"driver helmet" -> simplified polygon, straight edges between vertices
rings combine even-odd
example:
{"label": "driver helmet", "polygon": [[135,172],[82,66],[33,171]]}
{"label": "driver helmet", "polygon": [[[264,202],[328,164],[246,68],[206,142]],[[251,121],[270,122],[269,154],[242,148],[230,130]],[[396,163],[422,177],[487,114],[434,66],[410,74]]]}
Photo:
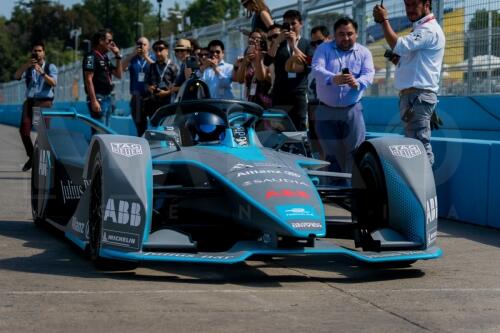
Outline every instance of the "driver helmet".
{"label": "driver helmet", "polygon": [[201,142],[205,142],[222,141],[225,136],[226,122],[220,117],[212,113],[208,112],[196,112],[191,115],[186,122],[186,126],[191,135],[192,138],[195,143]]}

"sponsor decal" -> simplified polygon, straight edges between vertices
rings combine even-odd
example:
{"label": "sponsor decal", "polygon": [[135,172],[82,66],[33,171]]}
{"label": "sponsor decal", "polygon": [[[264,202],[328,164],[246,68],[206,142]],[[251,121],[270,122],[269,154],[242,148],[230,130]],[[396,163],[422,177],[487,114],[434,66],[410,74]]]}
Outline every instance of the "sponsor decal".
{"label": "sponsor decal", "polygon": [[232,131],[234,140],[238,146],[248,146],[248,139],[246,129],[243,127],[234,127],[236,128],[232,128]]}
{"label": "sponsor decal", "polygon": [[110,143],[111,147],[113,153],[127,157],[132,157],[137,155],[141,155],[143,154],[142,147],[140,144],[127,143]]}
{"label": "sponsor decal", "polygon": [[267,184],[265,183],[282,184],[280,183],[291,184],[300,185],[302,186],[309,187],[311,186],[307,183],[303,181],[294,179],[282,178],[266,178],[264,179],[255,179],[243,182],[242,186],[246,187],[254,185]]}
{"label": "sponsor decal", "polygon": [[63,203],[66,203],[66,201],[71,200],[79,200],[87,187],[90,183],[90,181],[88,180],[83,180],[83,184],[81,185],[76,185],[69,179],[65,180],[67,181],[60,181],[61,190],[63,198]]}
{"label": "sponsor decal", "polygon": [[82,222],[78,220],[74,215],[71,219],[71,229],[80,234],[86,234],[86,229],[88,229],[88,227],[87,223]]}
{"label": "sponsor decal", "polygon": [[322,224],[319,222],[291,222],[290,225],[295,229],[320,229],[322,228]]}
{"label": "sponsor decal", "polygon": [[237,174],[237,178],[242,177],[254,175],[267,174],[276,174],[289,176],[299,178],[301,177],[301,175],[295,172],[293,172],[288,170],[268,169],[252,169],[254,170],[239,171]]}
{"label": "sponsor decal", "polygon": [[429,233],[428,236],[428,245],[429,245],[435,242],[437,238],[437,230],[434,231]]}
{"label": "sponsor decal", "polygon": [[103,233],[102,242],[105,243],[117,246],[136,249],[139,249],[139,239],[140,235],[139,234],[116,231],[116,230],[103,229]]}
{"label": "sponsor decal", "polygon": [[308,199],[311,197],[310,196],[307,192],[303,191],[297,190],[281,189],[283,190],[273,190],[266,192],[265,198],[268,200],[272,198],[279,198],[281,197],[290,198],[294,197],[299,198]]}
{"label": "sponsor decal", "polygon": [[235,256],[231,255],[208,255],[210,254],[202,255],[197,254],[181,253],[176,253],[166,252],[162,253],[158,252],[144,252],[143,255],[146,256],[163,256],[168,257],[189,258],[197,258],[206,259],[225,260],[229,260],[235,258]]}
{"label": "sponsor decal", "polygon": [[[136,227],[140,226],[141,222],[141,205],[136,202],[130,202],[122,200],[117,201],[119,206],[115,206],[115,199],[109,198],[106,205],[104,216],[104,222],[109,220],[113,223],[124,225],[128,224],[131,226]],[[114,208],[118,207],[118,209]]]}
{"label": "sponsor decal", "polygon": [[260,168],[258,167],[265,168],[283,168],[284,166],[279,164],[266,162],[257,162],[252,164],[248,164],[238,163],[231,167],[229,171],[232,172],[238,170],[240,170],[250,168]]}
{"label": "sponsor decal", "polygon": [[252,165],[239,163],[230,168],[230,172],[237,171],[235,170],[240,170],[248,168],[253,168],[254,166]]}
{"label": "sponsor decal", "polygon": [[38,173],[41,176],[47,177],[49,172],[50,164],[50,160],[51,154],[49,150],[40,150],[39,158],[39,162]]}
{"label": "sponsor decal", "polygon": [[434,196],[426,201],[426,224],[430,224],[438,219],[438,211],[437,200],[437,196]]}
{"label": "sponsor decal", "polygon": [[281,218],[288,220],[302,220],[306,219],[311,220],[319,220],[320,218],[316,213],[314,207],[310,206],[292,205],[284,205],[280,206],[275,206]]}
{"label": "sponsor decal", "polygon": [[422,154],[422,152],[419,147],[418,145],[393,145],[389,147],[392,155],[396,157],[400,157],[409,159],[413,158]]}

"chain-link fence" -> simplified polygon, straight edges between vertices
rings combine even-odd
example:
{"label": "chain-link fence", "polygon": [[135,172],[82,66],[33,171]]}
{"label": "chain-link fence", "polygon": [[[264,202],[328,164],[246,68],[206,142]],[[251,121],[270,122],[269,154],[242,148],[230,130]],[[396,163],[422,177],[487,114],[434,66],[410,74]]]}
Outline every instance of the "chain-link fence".
{"label": "chain-link fence", "polygon": [[[500,92],[500,2],[495,0],[452,0],[448,1],[433,1],[433,12],[443,28],[447,39],[441,86],[441,95],[450,95],[494,94]],[[367,0],[342,1],[338,0],[315,0],[303,1],[299,0],[296,4],[277,8],[271,12],[273,17],[279,23],[284,12],[289,9],[297,9],[304,14],[304,35],[309,37],[309,32],[312,27],[319,24],[325,25],[331,30],[336,17],[347,15],[352,17],[359,23],[359,34],[358,41],[368,46],[373,54],[376,70],[375,81],[366,94],[376,96],[397,94],[393,87],[394,66],[383,57],[386,47],[381,27],[374,22],[371,14],[373,6],[379,1]],[[207,45],[211,39],[221,39],[226,45],[226,60],[231,63],[244,51],[246,44],[246,36],[241,32],[250,28],[250,20],[244,17],[183,33],[178,36],[168,37],[172,46],[176,37],[196,37],[201,45]],[[84,100],[83,82],[80,63],[59,68],[59,82],[57,88],[56,98],[61,101]],[[404,6],[401,0],[385,0],[384,5],[389,11],[391,24],[398,34],[408,34],[412,26],[406,17]],[[22,103],[25,88],[23,82],[0,83],[0,102],[11,104]],[[115,82],[115,99],[128,99],[128,74],[124,79]],[[235,85],[236,96],[241,96],[239,85]]]}

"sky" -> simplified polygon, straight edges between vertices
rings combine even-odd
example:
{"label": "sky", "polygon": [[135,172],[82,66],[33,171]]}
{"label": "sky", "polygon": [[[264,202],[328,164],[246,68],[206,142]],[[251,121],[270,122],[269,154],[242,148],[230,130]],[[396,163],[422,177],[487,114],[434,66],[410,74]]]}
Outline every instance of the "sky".
{"label": "sky", "polygon": [[[0,0],[0,15],[5,17],[10,18],[11,13],[14,6],[17,0]],[[177,1],[181,6],[181,8],[185,8],[190,1],[188,0],[162,0],[162,8],[165,9],[171,7]],[[266,2],[271,9],[276,7],[290,4],[296,2],[292,0],[267,0]],[[74,4],[81,2],[81,0],[57,0],[55,1],[68,7],[70,7]],[[150,0],[153,4],[155,9],[157,9],[157,0]]]}

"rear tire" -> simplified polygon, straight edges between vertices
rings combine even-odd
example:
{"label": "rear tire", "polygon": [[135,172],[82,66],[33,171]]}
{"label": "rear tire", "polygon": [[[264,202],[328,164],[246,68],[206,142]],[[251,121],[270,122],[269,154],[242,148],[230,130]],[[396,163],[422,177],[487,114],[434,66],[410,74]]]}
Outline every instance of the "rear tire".
{"label": "rear tire", "polygon": [[138,262],[133,262],[110,259],[101,257],[99,253],[102,245],[102,224],[103,219],[102,194],[102,160],[99,152],[97,153],[94,160],[92,172],[90,209],[89,228],[89,255],[96,268],[100,270],[132,270],[138,267]]}

